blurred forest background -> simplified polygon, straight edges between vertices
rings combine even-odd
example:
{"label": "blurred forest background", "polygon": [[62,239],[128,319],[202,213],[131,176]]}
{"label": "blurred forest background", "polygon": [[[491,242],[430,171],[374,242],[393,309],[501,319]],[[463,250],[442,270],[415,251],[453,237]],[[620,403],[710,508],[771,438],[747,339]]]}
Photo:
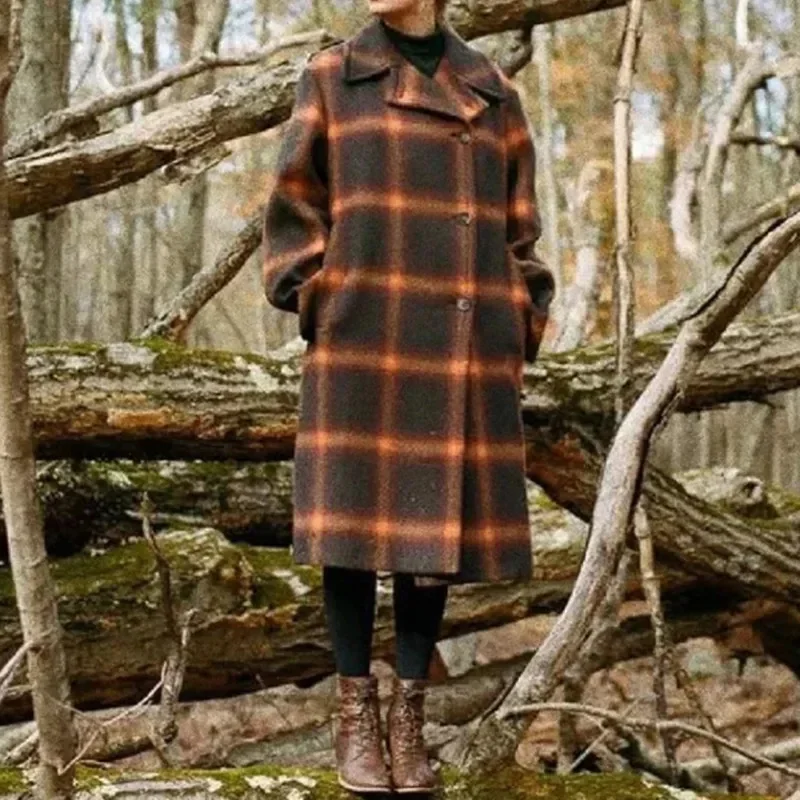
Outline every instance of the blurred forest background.
{"label": "blurred forest background", "polygon": [[[13,223],[30,342],[119,341],[138,334],[203,265],[211,264],[267,197],[281,126],[230,142],[190,168],[150,175],[136,184]],[[565,306],[556,304],[545,347],[564,349],[611,336],[614,223],[611,113],[617,70],[610,47],[619,37],[623,8],[535,27],[535,59],[516,74],[537,143],[539,200],[545,225],[541,253],[559,276],[559,299],[571,308],[577,290],[588,305],[579,320],[565,321]],[[28,34],[32,52],[12,87],[9,116],[11,137],[48,112],[134,82],[210,50],[223,54],[254,50],[289,34],[321,28],[347,38],[368,19],[367,3],[357,0],[51,0],[44,20],[35,21],[37,3],[28,4]],[[712,120],[737,68],[736,3],[695,0],[663,0],[645,4],[644,30],[633,93],[633,194],[637,316],[640,321],[700,280],[694,258],[682,249],[681,205],[673,203],[683,154],[691,150],[693,123]],[[795,450],[800,421],[797,392],[773,396],[772,402],[674,417],[656,446],[655,461],[670,471],[714,464],[735,466],[788,488],[800,489],[800,461]],[[734,254],[752,235],[754,210],[772,202],[796,202],[800,180],[800,78],[772,79],[753,94],[740,124],[731,150],[723,187],[727,245]],[[202,310],[186,333],[189,345],[262,353],[296,335],[296,319],[269,307],[262,294],[258,251],[229,285]],[[254,64],[210,70],[116,112],[114,126],[208,91],[228,78],[264,69],[269,60]],[[748,9],[752,37],[764,36],[772,47],[788,48],[800,38],[800,0],[758,0]],[[778,269],[744,315],[770,315],[795,307],[798,293],[796,253]],[[471,42],[488,50],[502,45],[502,35]]]}

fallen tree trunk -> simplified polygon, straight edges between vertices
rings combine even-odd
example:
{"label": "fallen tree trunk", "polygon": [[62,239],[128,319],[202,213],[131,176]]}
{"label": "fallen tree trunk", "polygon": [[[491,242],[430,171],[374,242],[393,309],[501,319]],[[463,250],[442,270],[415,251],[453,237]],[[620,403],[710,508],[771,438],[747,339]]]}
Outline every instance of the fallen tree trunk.
{"label": "fallen tree trunk", "polygon": [[[52,557],[63,557],[77,553],[87,546],[107,548],[142,534],[140,506],[145,491],[156,510],[150,515],[154,528],[211,527],[221,531],[230,540],[247,542],[261,546],[286,547],[291,542],[293,461],[266,462],[137,461],[121,460],[69,460],[37,462],[37,488],[43,510],[47,551]],[[6,560],[3,518],[0,512],[0,559]]]}
{"label": "fallen tree trunk", "polygon": [[[293,564],[288,550],[230,544],[217,530],[163,532],[158,539],[172,569],[175,596],[183,609],[197,608],[182,696],[186,700],[228,696],[289,682],[308,684],[332,673],[334,666],[322,604],[319,569]],[[159,610],[160,589],[151,548],[141,539],[97,555],[83,554],[53,561],[52,568],[57,587],[72,693],[76,706],[85,709],[137,703],[157,682],[169,643],[165,622]],[[441,635],[446,638],[502,625],[534,615],[558,612],[567,601],[572,583],[565,571],[577,572],[581,550],[554,530],[549,577],[522,584],[475,584],[453,587]],[[741,604],[737,597],[696,587],[675,574],[667,583],[665,602],[676,638],[719,636],[745,625],[779,630],[773,655],[800,672],[797,650],[781,645],[800,638],[800,623],[790,608],[774,603]],[[0,571],[0,661],[7,659],[18,647],[21,637],[8,569]],[[650,653],[652,645],[649,619],[645,616],[627,621],[609,663]],[[375,658],[390,658],[393,652],[394,630],[390,588],[382,580],[374,641]],[[28,686],[16,684],[0,706],[0,724],[30,718]],[[538,558],[540,575],[549,569]],[[632,596],[639,586],[630,585]]]}
{"label": "fallen tree trunk", "polygon": [[[78,800],[99,800],[110,797],[120,800],[175,800],[179,798],[204,800],[351,800],[352,794],[338,787],[335,773],[325,770],[279,768],[261,765],[257,767],[237,770],[166,770],[157,774],[101,770],[85,768],[76,783]],[[449,768],[444,770],[445,790],[442,795],[449,800],[486,800],[492,798],[519,800],[535,797],[541,800],[581,800],[588,797],[598,800],[675,800],[675,791],[645,781],[635,774],[553,776],[527,772],[518,767],[510,767],[488,776],[465,775]],[[24,773],[14,768],[0,772],[0,800],[22,800],[27,796],[28,784]],[[681,800],[708,800],[690,791],[681,791]],[[777,800],[749,795],[747,800]],[[725,795],[734,800],[738,795]]]}
{"label": "fallen tree trunk", "polygon": [[[685,491],[676,480],[651,466],[645,472],[642,491],[648,502],[648,516],[657,553],[667,563],[697,577],[733,591],[782,600],[795,607],[800,596],[800,529],[795,522],[786,523],[779,520],[753,520],[740,517]],[[529,477],[544,489],[553,500],[586,521],[591,520],[600,475],[605,459],[605,451],[594,437],[583,436],[579,429],[553,423],[548,428],[526,426],[526,463]]]}
{"label": "fallen tree trunk", "polygon": [[[75,554],[88,545],[105,549],[142,534],[140,504],[146,491],[154,509],[149,515],[155,529],[178,528],[216,528],[229,539],[266,547],[286,547],[291,543],[293,462],[137,461],[120,459],[41,461],[37,464],[37,488],[44,515],[47,554],[57,558]],[[799,514],[797,497],[776,487],[765,487],[761,481],[732,467],[687,472],[676,477],[690,492],[748,518],[777,519],[793,525]],[[532,481],[528,483],[528,504],[537,565],[537,579],[572,578],[585,541],[585,525],[560,507],[554,505]],[[3,521],[0,511],[0,559],[7,560]]]}
{"label": "fallen tree trunk", "polygon": [[[275,460],[292,458],[302,356],[282,355],[261,356],[189,349],[155,340],[140,343],[80,344],[33,349],[29,361],[38,458],[131,457],[135,458]],[[754,400],[800,385],[800,313],[732,327],[708,357],[682,401],[681,411],[695,411],[744,400]],[[544,355],[526,368],[522,407],[528,420],[575,420],[604,432],[613,418],[614,348],[604,345],[558,355]],[[629,393],[637,395],[656,371],[672,341],[670,335],[657,335],[635,342]]]}

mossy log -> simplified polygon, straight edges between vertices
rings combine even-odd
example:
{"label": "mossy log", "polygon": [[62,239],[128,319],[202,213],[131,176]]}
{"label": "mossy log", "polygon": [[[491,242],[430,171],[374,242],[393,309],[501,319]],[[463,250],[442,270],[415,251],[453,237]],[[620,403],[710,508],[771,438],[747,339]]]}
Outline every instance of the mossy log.
{"label": "mossy log", "polygon": [[[38,449],[42,457],[65,455],[132,455],[140,458],[171,457],[234,458],[259,462],[292,458],[302,355],[273,354],[271,358],[192,350],[150,340],[146,343],[49,347],[31,356]],[[607,345],[544,359],[527,369],[523,404],[528,444],[528,476],[559,503],[585,516],[593,504],[601,454],[597,452],[607,434],[613,395],[614,357]],[[800,532],[794,527],[747,524],[707,503],[693,503],[671,478],[651,468],[645,489],[666,512],[652,519],[657,548],[687,570],[738,591],[763,594],[794,604],[800,595]],[[800,378],[800,314],[733,327],[712,351],[695,380],[682,395],[683,409],[695,410],[739,399],[751,399],[797,385]],[[639,392],[659,363],[671,339],[666,333],[637,342],[631,392]]]}
{"label": "mossy log", "polygon": [[[82,767],[78,770],[76,800],[99,800],[112,797],[116,800],[176,800],[181,797],[196,800],[352,800],[353,796],[339,787],[334,772],[323,770],[291,769],[261,766],[234,770],[165,770],[154,774],[91,769]],[[768,796],[699,794],[684,790],[679,792],[646,780],[633,773],[561,776],[536,774],[517,767],[510,767],[495,774],[486,776],[464,775],[450,769],[443,770],[444,790],[432,796],[446,800],[587,800],[724,800],[778,800]],[[30,784],[27,774],[15,769],[0,770],[0,800],[23,800]]]}
{"label": "mossy log", "polygon": [[[70,556],[88,546],[106,548],[141,535],[141,502],[145,491],[154,505],[151,521],[157,530],[179,527],[212,527],[224,533],[228,539],[269,547],[287,546],[291,543],[293,462],[179,461],[113,459],[39,461],[37,488],[42,503],[47,550],[52,557]],[[713,469],[677,476],[682,483],[691,482],[690,492],[747,517],[778,518],[788,522],[800,506],[800,499],[763,486],[762,481],[730,468]],[[555,578],[554,571],[541,572],[547,566],[571,578],[583,547],[585,525],[548,499],[532,481],[528,481],[532,536],[537,550],[538,577]],[[0,508],[0,558],[6,560],[7,552],[2,514]]]}
{"label": "mossy log", "polygon": [[[302,354],[289,349],[262,356],[184,348],[158,340],[104,345],[78,344],[35,348],[29,358],[38,457],[43,458],[130,457],[134,458],[276,460],[293,458]],[[732,326],[711,353],[682,399],[682,410],[691,411],[754,398],[800,386],[800,314],[794,314]],[[528,421],[573,420],[600,430],[613,418],[614,356],[612,347],[603,345],[557,355],[542,354],[535,364],[526,365],[522,406]],[[636,340],[632,367],[631,396],[637,395],[651,378],[673,341],[671,332]]]}
{"label": "mossy log", "polygon": [[[110,460],[71,460],[39,461],[37,465],[37,487],[43,511],[47,553],[56,558],[78,553],[87,545],[105,548],[142,534],[140,509],[145,491],[155,507],[151,519],[156,530],[171,527],[214,527],[233,541],[243,541],[264,546],[289,546],[291,539],[293,462],[134,461],[126,459]],[[6,560],[7,551],[2,513],[0,508],[0,558]]]}
{"label": "mossy log", "polygon": [[[332,673],[334,668],[321,599],[319,569],[293,564],[288,550],[230,543],[218,530],[204,529],[160,533],[160,544],[172,567],[175,599],[182,610],[194,607],[197,611],[181,698],[187,700],[229,696],[289,682],[305,685]],[[163,618],[159,609],[159,584],[152,553],[146,541],[140,539],[99,554],[82,554],[52,561],[74,704],[85,709],[137,703],[157,681],[168,645]],[[530,616],[560,611],[568,599],[572,581],[565,575],[519,584],[472,584],[453,588],[442,629],[443,638],[490,628]],[[678,576],[665,593],[665,603],[676,641],[703,635],[721,636],[744,625],[773,625],[782,631],[777,643],[800,638],[800,626],[781,605],[740,603],[724,593],[693,590]],[[0,662],[5,662],[19,646],[21,637],[10,572],[6,567],[0,573]],[[652,649],[651,626],[647,616],[626,620],[609,655],[609,663],[649,654]],[[392,658],[394,638],[390,585],[381,581],[374,644],[375,657]],[[0,706],[0,723],[30,719],[30,700],[23,673]],[[571,559],[574,573],[580,558],[563,543],[551,552]],[[788,647],[787,659],[796,658]]]}

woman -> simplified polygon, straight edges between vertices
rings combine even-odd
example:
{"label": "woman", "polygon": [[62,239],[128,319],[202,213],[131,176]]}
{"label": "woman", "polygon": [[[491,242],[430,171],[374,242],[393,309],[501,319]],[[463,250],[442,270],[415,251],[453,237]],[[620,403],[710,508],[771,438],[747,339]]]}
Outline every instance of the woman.
{"label": "woman", "polygon": [[[313,54],[299,74],[294,108],[284,134],[264,219],[264,287],[271,306],[298,314],[299,332],[305,340],[295,449],[293,551],[295,562],[322,565],[325,609],[338,673],[339,715],[336,749],[340,784],[357,792],[429,793],[438,783],[427,757],[422,733],[425,686],[450,583],[530,579],[532,570],[520,396],[524,361],[535,361],[554,289],[552,275],[533,250],[542,230],[534,190],[535,151],[518,93],[499,68],[456,34],[443,17],[445,0],[369,0],[372,19],[352,37]],[[383,759],[375,677],[369,674],[377,571],[393,572],[397,678],[387,718],[389,769]]]}

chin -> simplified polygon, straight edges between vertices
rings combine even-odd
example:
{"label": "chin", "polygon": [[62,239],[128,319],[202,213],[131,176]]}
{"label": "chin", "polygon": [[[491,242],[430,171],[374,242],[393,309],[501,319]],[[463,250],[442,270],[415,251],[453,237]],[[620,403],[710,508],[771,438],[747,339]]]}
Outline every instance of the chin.
{"label": "chin", "polygon": [[370,11],[378,14],[404,12],[412,11],[416,3],[412,0],[368,0]]}

